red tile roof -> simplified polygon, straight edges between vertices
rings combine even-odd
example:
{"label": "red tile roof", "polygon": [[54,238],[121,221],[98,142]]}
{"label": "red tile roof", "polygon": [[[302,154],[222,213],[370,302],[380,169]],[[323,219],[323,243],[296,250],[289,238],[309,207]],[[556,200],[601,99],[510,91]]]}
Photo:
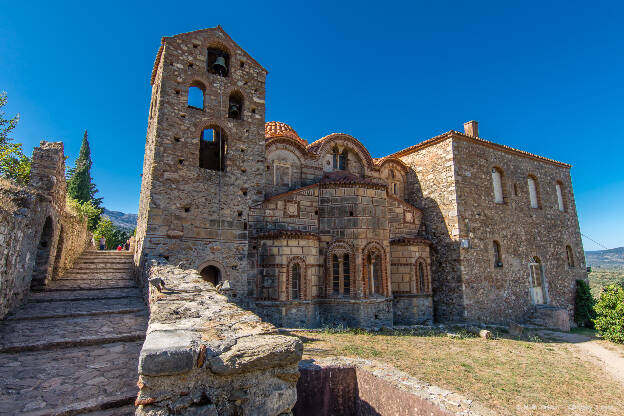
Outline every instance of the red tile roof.
{"label": "red tile roof", "polygon": [[373,178],[367,177],[362,178],[355,175],[347,171],[342,171],[338,171],[330,172],[324,174],[319,183],[325,185],[329,184],[346,185],[360,185],[380,187],[386,188],[387,184],[380,179]]}
{"label": "red tile roof", "polygon": [[269,139],[277,137],[288,137],[299,141],[305,145],[307,145],[307,141],[301,139],[293,128],[288,124],[276,121],[272,121],[265,123],[265,138]]}

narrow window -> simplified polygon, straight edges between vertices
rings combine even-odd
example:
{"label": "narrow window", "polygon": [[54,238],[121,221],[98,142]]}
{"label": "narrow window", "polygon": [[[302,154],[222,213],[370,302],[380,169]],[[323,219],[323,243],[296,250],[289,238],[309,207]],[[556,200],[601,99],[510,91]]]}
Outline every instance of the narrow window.
{"label": "narrow window", "polygon": [[203,110],[204,108],[204,93],[205,89],[203,85],[199,82],[195,82],[191,84],[188,90],[188,98],[187,103],[189,107],[195,108]]}
{"label": "narrow window", "polygon": [[343,259],[343,295],[349,297],[350,295],[350,267],[349,254],[344,254]]}
{"label": "narrow window", "polygon": [[492,168],[492,180],[494,192],[494,197],[495,203],[502,204],[504,203],[503,187],[502,182],[502,171],[497,168]]}
{"label": "narrow window", "polygon": [[558,207],[559,211],[564,212],[565,210],[565,206],[563,197],[562,186],[560,182],[556,182],[556,190]]}
{"label": "narrow window", "polygon": [[539,206],[538,200],[537,185],[535,178],[531,177],[528,177],[528,187],[529,191],[530,201],[531,208],[538,208]]}
{"label": "narrow window", "polygon": [[299,263],[295,263],[292,265],[291,294],[291,299],[299,299],[300,297],[301,270],[301,267]]}
{"label": "narrow window", "polygon": [[574,266],[574,259],[572,250],[571,246],[567,245],[566,248],[566,252],[568,267],[573,268]]}
{"label": "narrow window", "polygon": [[347,162],[347,152],[345,149],[339,156],[339,164],[338,169],[341,170],[346,170]]}
{"label": "narrow window", "polygon": [[424,264],[421,260],[418,265],[418,290],[417,288],[418,293],[424,293],[426,292],[425,281],[425,271]]}
{"label": "narrow window", "polygon": [[223,130],[216,126],[214,127],[209,127],[203,130],[200,137],[200,151],[199,164],[200,168],[219,171],[225,171],[225,159],[227,148],[227,138]]}
{"label": "narrow window", "polygon": [[500,243],[494,239],[493,243],[494,259],[494,266],[497,267],[502,267],[503,265],[502,260]]}
{"label": "narrow window", "polygon": [[398,185],[397,183],[393,183],[392,185],[392,189],[393,195],[397,196],[398,194]]}
{"label": "narrow window", "polygon": [[339,165],[339,151],[337,147],[334,147],[333,151],[332,149],[332,159],[333,165],[332,165],[334,170],[337,170]]}
{"label": "narrow window", "polygon": [[340,267],[339,263],[338,256],[334,254],[332,257],[333,285],[333,293],[335,294],[339,294],[340,292]]}
{"label": "narrow window", "polygon": [[369,254],[367,258],[369,266],[369,276],[370,290],[371,294],[383,294],[382,288],[381,275],[381,257],[377,254]]}
{"label": "narrow window", "polygon": [[228,77],[229,67],[229,55],[224,51],[220,49],[216,48],[209,48],[207,51],[207,71],[214,74],[224,77]]}
{"label": "narrow window", "polygon": [[228,118],[236,119],[240,120],[242,118],[243,104],[243,97],[241,93],[237,91],[235,91],[230,94],[229,100],[228,113]]}

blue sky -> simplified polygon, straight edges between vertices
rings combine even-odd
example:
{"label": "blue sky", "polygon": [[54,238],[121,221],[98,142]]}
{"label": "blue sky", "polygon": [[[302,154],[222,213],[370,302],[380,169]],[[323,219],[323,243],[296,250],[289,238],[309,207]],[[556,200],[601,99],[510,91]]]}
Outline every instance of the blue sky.
{"label": "blue sky", "polygon": [[[624,246],[624,46],[624,7],[616,2],[502,2],[498,1],[358,2],[230,2],[226,1],[178,2],[20,2],[0,0],[0,88],[9,94],[8,114],[19,112],[22,118],[14,136],[29,153],[40,140],[62,140],[71,165],[78,153],[83,130],[88,128],[94,164],[92,174],[108,209],[137,212],[150,91],[150,73],[161,37],[221,24],[232,37],[269,71],[267,82],[267,119],[289,123],[309,142],[332,132],[346,132],[361,140],[377,158],[449,130],[460,130],[466,120],[479,120],[481,137],[572,164],[572,177],[582,232],[608,247]],[[585,249],[601,249],[596,244],[584,239]]]}

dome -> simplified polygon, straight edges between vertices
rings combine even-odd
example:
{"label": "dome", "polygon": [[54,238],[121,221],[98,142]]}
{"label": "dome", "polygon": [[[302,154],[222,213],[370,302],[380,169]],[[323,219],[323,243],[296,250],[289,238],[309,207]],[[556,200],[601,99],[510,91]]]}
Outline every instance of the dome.
{"label": "dome", "polygon": [[306,143],[305,140],[301,139],[293,128],[287,124],[280,122],[274,121],[265,123],[265,138],[268,139],[276,137],[288,137]]}

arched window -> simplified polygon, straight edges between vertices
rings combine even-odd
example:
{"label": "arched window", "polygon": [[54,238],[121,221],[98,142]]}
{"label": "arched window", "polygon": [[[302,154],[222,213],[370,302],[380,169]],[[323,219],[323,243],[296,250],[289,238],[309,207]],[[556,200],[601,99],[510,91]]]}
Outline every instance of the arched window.
{"label": "arched window", "polygon": [[328,266],[327,270],[331,273],[328,277],[328,296],[340,296],[349,297],[351,293],[351,277],[352,273],[351,266],[351,255],[352,249],[346,244],[338,241],[328,248]]}
{"label": "arched window", "polygon": [[567,245],[566,248],[566,252],[568,267],[573,268],[574,266],[574,259],[573,252],[571,246]]}
{"label": "arched window", "polygon": [[497,267],[503,267],[501,250],[500,244],[498,241],[494,240],[493,242],[494,260],[494,266]]}
{"label": "arched window", "polygon": [[343,295],[347,297],[350,296],[350,261],[349,254],[344,253],[343,258]]}
{"label": "arched window", "polygon": [[529,176],[527,180],[529,193],[530,201],[531,208],[539,208],[539,200],[537,182],[534,176]]}
{"label": "arched window", "polygon": [[301,282],[301,266],[299,262],[292,263],[291,278],[291,299],[300,299],[301,293],[300,294]]}
{"label": "arched window", "polygon": [[237,91],[235,91],[230,94],[229,98],[228,113],[228,118],[236,119],[240,120],[242,118],[243,108],[243,97],[241,93]]}
{"label": "arched window", "polygon": [[556,191],[558,207],[559,211],[564,212],[565,210],[565,204],[563,196],[563,186],[561,182],[557,182],[556,185]]}
{"label": "arched window", "polygon": [[333,294],[337,295],[340,294],[340,263],[337,255],[334,254],[332,257],[332,268],[333,272],[332,285],[332,290]]}
{"label": "arched window", "polygon": [[494,167],[496,168],[492,168],[492,179],[494,194],[494,199],[495,203],[502,204],[504,203],[503,180],[503,174],[500,168]]}
{"label": "arched window", "polygon": [[383,265],[382,266],[381,256],[376,252],[371,252],[367,257],[368,266],[369,274],[369,292],[371,295],[378,294],[383,294],[382,273],[381,274]]}
{"label": "arched window", "polygon": [[199,82],[195,81],[190,86],[188,90],[187,105],[190,107],[199,109],[204,110],[204,100],[205,88],[203,84]]}
{"label": "arched window", "polygon": [[229,65],[230,61],[229,54],[223,50],[216,48],[208,48],[207,52],[207,71],[220,76],[227,77],[229,72]]}
{"label": "arched window", "polygon": [[426,291],[426,279],[424,262],[420,261],[418,264],[418,293],[425,293]]}
{"label": "arched window", "polygon": [[200,168],[218,171],[225,171],[225,160],[227,149],[227,137],[223,129],[217,126],[212,126],[202,130],[200,141],[200,149],[199,164]]}

